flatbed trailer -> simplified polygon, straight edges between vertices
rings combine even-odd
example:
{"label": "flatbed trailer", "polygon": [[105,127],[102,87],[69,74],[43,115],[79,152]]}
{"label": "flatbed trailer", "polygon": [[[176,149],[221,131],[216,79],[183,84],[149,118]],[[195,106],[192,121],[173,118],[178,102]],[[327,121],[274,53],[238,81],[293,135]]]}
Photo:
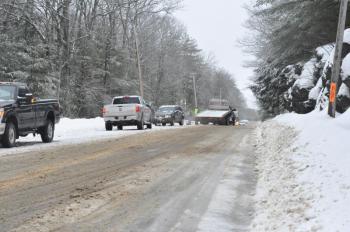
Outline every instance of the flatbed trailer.
{"label": "flatbed trailer", "polygon": [[201,124],[205,124],[205,125],[210,123],[222,125],[228,125],[231,123],[230,118],[231,114],[232,116],[232,111],[221,111],[207,110],[198,114],[195,118],[195,120],[196,124],[200,123]]}
{"label": "flatbed trailer", "polygon": [[195,116],[195,123],[198,124],[202,124],[206,125],[210,123],[211,123],[215,125],[234,125],[236,121],[237,115],[237,110],[233,109],[228,105],[228,101],[224,100],[212,99],[209,105],[209,109],[204,111],[200,113]]}

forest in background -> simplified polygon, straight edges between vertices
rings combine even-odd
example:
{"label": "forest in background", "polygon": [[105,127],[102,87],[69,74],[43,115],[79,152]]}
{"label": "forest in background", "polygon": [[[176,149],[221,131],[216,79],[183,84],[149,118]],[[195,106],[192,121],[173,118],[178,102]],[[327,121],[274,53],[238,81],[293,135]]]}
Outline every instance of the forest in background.
{"label": "forest in background", "polygon": [[[219,67],[198,48],[196,41],[189,36],[185,27],[171,15],[181,6],[181,0],[2,0],[0,4],[0,81],[24,81],[38,96],[59,98],[66,117],[94,117],[99,115],[102,105],[110,101],[111,97],[118,95],[139,94],[139,78],[138,65],[140,65],[144,82],[145,99],[157,106],[164,104],[180,104],[189,109],[194,109],[193,76],[197,83],[199,108],[205,108],[210,98],[217,97],[222,93],[222,97],[229,99],[232,105],[244,112],[248,112],[244,98],[230,74]],[[140,55],[140,64],[136,56]]]}
{"label": "forest in background", "polygon": [[[255,4],[247,7],[250,17],[245,26],[253,33],[243,41],[247,52],[254,55],[256,59],[247,65],[255,69],[254,83],[252,89],[266,118],[271,117],[289,111],[300,113],[307,113],[319,106],[325,108],[328,97],[330,80],[333,61],[333,53],[337,27],[340,4],[339,0],[318,0],[314,1],[306,0],[254,0]],[[350,106],[350,74],[346,67],[350,65],[349,59],[345,60],[350,51],[350,41],[344,40],[343,61],[344,59],[340,81],[338,84],[337,111],[341,113],[346,111]],[[350,10],[348,10],[347,28],[349,26],[349,20]]]}

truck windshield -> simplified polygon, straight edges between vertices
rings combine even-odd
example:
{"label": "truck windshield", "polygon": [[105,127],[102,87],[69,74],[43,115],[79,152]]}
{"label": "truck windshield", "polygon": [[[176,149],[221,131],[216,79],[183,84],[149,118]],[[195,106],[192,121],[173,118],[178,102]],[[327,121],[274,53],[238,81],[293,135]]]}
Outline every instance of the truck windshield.
{"label": "truck windshield", "polygon": [[13,86],[0,85],[0,101],[16,100],[15,99],[16,88]]}
{"label": "truck windshield", "polygon": [[140,99],[137,97],[125,97],[121,98],[115,98],[113,102],[114,105],[131,104],[140,104]]}

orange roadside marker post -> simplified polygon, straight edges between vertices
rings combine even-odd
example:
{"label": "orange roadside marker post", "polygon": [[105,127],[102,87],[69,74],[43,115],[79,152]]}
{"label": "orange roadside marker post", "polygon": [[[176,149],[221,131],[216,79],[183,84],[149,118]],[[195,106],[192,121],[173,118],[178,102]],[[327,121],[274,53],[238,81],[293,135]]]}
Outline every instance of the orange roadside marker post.
{"label": "orange roadside marker post", "polygon": [[330,90],[330,98],[329,96],[330,103],[335,103],[336,99],[337,85],[336,83],[331,83]]}

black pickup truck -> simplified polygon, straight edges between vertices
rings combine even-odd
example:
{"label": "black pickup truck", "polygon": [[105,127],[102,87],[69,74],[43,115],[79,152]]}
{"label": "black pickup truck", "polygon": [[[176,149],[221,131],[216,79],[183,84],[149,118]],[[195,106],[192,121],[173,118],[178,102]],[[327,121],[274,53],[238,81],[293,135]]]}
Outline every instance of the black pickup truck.
{"label": "black pickup truck", "polygon": [[8,83],[0,82],[0,141],[3,147],[10,148],[16,146],[16,140],[21,136],[26,136],[31,133],[36,134],[40,134],[43,142],[48,143],[52,142],[54,136],[55,124],[59,122],[60,118],[60,106],[58,100],[44,100],[35,98],[24,83]]}

